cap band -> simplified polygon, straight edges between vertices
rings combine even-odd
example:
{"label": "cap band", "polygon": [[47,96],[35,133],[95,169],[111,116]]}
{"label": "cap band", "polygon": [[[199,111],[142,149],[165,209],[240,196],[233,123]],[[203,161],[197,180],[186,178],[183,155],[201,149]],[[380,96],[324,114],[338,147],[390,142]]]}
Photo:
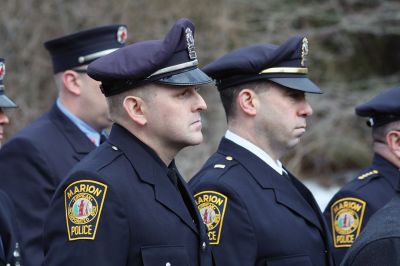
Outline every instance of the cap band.
{"label": "cap band", "polygon": [[117,50],[119,48],[111,48],[113,49],[109,49],[101,51],[87,55],[83,56],[80,56],[78,59],[79,63],[83,64],[84,62],[94,60],[92,59],[96,59],[111,53]]}
{"label": "cap band", "polygon": [[275,68],[269,68],[261,71],[259,74],[277,73],[294,73],[307,74],[308,72],[308,68],[303,68],[285,67],[277,67]]}

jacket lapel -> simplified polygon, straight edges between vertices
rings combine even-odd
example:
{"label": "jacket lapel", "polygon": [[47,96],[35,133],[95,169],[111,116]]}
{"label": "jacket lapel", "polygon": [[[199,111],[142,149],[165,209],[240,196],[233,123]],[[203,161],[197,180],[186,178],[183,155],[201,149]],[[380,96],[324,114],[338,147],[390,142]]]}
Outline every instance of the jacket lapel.
{"label": "jacket lapel", "polygon": [[[167,168],[161,161],[157,161],[149,148],[129,132],[117,124],[114,124],[109,138],[109,142],[118,147],[125,154],[142,181],[153,186],[155,200],[167,208],[177,216],[189,227],[195,232],[199,233],[184,202],[178,190],[169,179],[167,175]],[[182,182],[185,182],[180,178]]]}
{"label": "jacket lapel", "polygon": [[[267,164],[255,155],[242,147],[224,138],[221,142],[221,144],[218,151],[231,156],[235,159],[245,168],[249,171],[252,176],[263,189],[272,189],[274,192],[276,197],[276,201],[298,215],[302,217],[323,232],[323,230],[316,211],[315,210],[296,187],[295,183],[278,173]],[[295,180],[297,182],[310,194],[311,198],[313,198],[310,192],[299,181]]]}

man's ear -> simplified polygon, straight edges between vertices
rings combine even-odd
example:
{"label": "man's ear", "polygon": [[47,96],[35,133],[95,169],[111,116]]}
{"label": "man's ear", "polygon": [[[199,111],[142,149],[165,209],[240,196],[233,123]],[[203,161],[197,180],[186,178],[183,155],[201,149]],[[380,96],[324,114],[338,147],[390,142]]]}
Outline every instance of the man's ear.
{"label": "man's ear", "polygon": [[147,120],[144,114],[145,104],[145,103],[142,98],[135,96],[126,96],[123,102],[123,106],[130,119],[136,123],[142,126],[146,124]]}
{"label": "man's ear", "polygon": [[394,154],[396,154],[397,157],[400,158],[400,132],[398,131],[392,130],[388,132],[386,136],[386,140],[388,145]]}
{"label": "man's ear", "polygon": [[79,96],[81,93],[81,81],[78,73],[72,70],[67,70],[63,72],[62,77],[63,87],[70,93]]}
{"label": "man's ear", "polygon": [[257,111],[258,103],[258,97],[254,91],[249,89],[244,89],[239,92],[237,99],[237,102],[241,110],[248,115],[252,116],[256,115]]}

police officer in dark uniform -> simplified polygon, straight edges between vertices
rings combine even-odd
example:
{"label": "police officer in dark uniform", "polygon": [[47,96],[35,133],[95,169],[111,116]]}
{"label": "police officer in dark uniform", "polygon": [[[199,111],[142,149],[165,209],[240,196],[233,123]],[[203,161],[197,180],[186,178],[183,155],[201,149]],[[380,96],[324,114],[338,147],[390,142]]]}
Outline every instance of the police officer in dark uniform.
{"label": "police officer in dark uniform", "polygon": [[355,108],[356,114],[362,117],[368,117],[367,125],[372,128],[373,150],[374,152],[372,164],[360,172],[357,177],[343,187],[332,199],[325,210],[324,213],[333,235],[333,253],[337,265],[339,265],[345,254],[364,228],[372,215],[390,201],[396,193],[396,187],[399,181],[400,174],[399,170],[400,164],[400,106],[399,102],[400,96],[400,88],[399,87],[385,91],[366,103],[360,105]]}
{"label": "police officer in dark uniform", "polygon": [[178,266],[197,265],[212,265],[210,250],[208,246],[206,230],[185,182],[176,169],[174,157],[183,147],[199,144],[203,139],[200,113],[206,109],[206,104],[198,92],[198,86],[210,82],[210,78],[197,68],[198,63],[194,43],[194,26],[188,19],[181,19],[174,24],[163,40],[142,41],[125,47],[90,64],[87,73],[95,79],[101,81],[102,92],[106,95],[114,123],[108,140],[74,167],[58,189],[52,202],[45,226],[45,265],[155,265]]}
{"label": "police officer in dark uniform", "polygon": [[202,217],[209,230],[208,234],[216,265],[331,265],[327,228],[317,204],[309,190],[281,165],[280,160],[285,153],[296,145],[306,130],[306,118],[312,114],[312,110],[305,97],[305,93],[321,93],[320,89],[307,78],[308,69],[305,63],[308,52],[308,40],[296,35],[279,46],[268,44],[254,45],[232,51],[204,67],[204,72],[215,79],[228,121],[228,130],[222,139],[216,153],[211,156],[202,168],[189,183]]}
{"label": "police officer in dark uniform", "polygon": [[[4,191],[0,190],[0,265],[20,265],[20,253],[19,234],[14,206],[8,196]],[[9,123],[9,119],[3,109],[14,108],[18,106],[5,94],[5,88],[3,82],[6,73],[5,62],[3,58],[0,58],[0,142],[3,140],[4,126]]]}
{"label": "police officer in dark uniform", "polygon": [[59,97],[49,111],[18,133],[5,144],[0,152],[0,188],[7,192],[14,203],[21,232],[21,243],[24,261],[24,265],[41,265],[43,258],[42,243],[44,219],[51,199],[58,185],[72,167],[98,145],[102,136],[102,130],[110,126],[111,122],[105,98],[98,90],[99,83],[89,77],[86,73],[87,64],[98,58],[123,46],[126,38],[126,27],[122,25],[108,25],[75,33],[48,41],[44,44],[51,56],[53,62],[54,76],[59,93]]}
{"label": "police officer in dark uniform", "polygon": [[385,206],[380,209],[369,219],[368,223],[362,231],[360,235],[346,253],[341,264],[343,266],[365,266],[400,265],[400,185],[399,183],[396,188],[396,195]]}

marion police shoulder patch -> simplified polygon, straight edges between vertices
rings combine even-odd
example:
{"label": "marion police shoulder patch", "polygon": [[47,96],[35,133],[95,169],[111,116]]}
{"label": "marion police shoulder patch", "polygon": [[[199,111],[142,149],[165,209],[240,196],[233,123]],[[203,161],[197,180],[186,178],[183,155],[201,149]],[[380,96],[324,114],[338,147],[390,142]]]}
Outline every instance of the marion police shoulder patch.
{"label": "marion police shoulder patch", "polygon": [[93,180],[80,180],[69,185],[64,192],[65,202],[66,220],[68,232],[68,237],[70,241],[74,240],[85,239],[94,240],[96,235],[97,228],[101,214],[102,209],[107,190],[107,185]]}
{"label": "marion police shoulder patch", "polygon": [[219,244],[223,221],[228,198],[224,195],[218,192],[212,191],[203,191],[194,195],[195,201],[200,213],[204,223],[207,227],[210,244]]}
{"label": "marion police shoulder patch", "polygon": [[334,246],[335,248],[346,247],[351,247],[353,243],[358,236],[359,235],[363,219],[366,205],[365,201],[355,198],[348,197],[350,198],[343,198],[335,202],[331,207],[332,233],[333,231]]}

